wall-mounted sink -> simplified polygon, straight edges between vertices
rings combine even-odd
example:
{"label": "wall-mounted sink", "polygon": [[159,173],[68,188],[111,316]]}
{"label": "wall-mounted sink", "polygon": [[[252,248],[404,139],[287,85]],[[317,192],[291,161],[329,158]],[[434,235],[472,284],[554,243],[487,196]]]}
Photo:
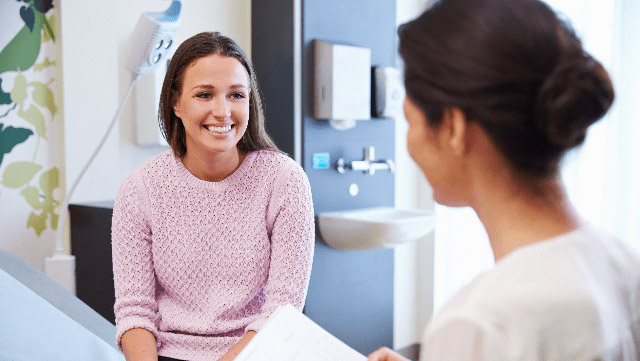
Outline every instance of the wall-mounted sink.
{"label": "wall-mounted sink", "polygon": [[323,241],[333,248],[345,250],[384,248],[389,248],[424,237],[435,228],[436,220],[435,214],[430,211],[411,209],[401,209],[390,207],[378,207],[344,211],[320,213],[318,217],[318,225]]}

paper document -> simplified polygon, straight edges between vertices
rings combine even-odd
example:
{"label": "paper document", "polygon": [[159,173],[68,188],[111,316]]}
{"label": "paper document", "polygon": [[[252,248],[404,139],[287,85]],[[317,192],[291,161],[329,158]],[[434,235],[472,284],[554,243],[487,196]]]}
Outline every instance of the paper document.
{"label": "paper document", "polygon": [[356,351],[322,328],[300,312],[291,305],[285,305],[276,310],[266,323],[239,355],[234,360],[239,361],[333,361],[337,360],[344,361],[366,361],[366,357]]}

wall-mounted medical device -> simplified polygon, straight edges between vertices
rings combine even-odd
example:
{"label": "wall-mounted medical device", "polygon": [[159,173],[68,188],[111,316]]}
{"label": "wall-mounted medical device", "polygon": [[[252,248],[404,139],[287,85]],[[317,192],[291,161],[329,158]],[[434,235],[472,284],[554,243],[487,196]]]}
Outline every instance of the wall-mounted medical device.
{"label": "wall-mounted medical device", "polygon": [[168,9],[163,12],[148,12],[141,14],[134,30],[127,44],[127,50],[125,60],[125,67],[135,74],[144,74],[153,72],[156,68],[167,56],[173,44],[173,37],[179,25],[182,6],[181,0],[173,0]]}
{"label": "wall-mounted medical device", "polygon": [[158,111],[160,96],[165,75],[170,58],[167,56],[154,72],[142,75],[138,81],[135,91],[135,106],[136,110],[135,114],[136,118],[135,126],[136,138],[136,143],[141,146],[153,146],[158,145],[169,146],[161,132],[158,123]]}
{"label": "wall-mounted medical device", "polygon": [[348,129],[356,126],[356,120],[366,120],[371,118],[371,52],[369,48],[335,44],[316,39],[314,43],[315,58],[314,69],[314,118],[321,119],[328,119],[333,128],[342,129]]}
{"label": "wall-mounted medical device", "polygon": [[163,12],[148,12],[141,14],[127,45],[127,55],[124,66],[134,74],[138,74],[139,78],[135,96],[136,112],[136,141],[138,145],[167,145],[158,126],[158,106],[164,77],[170,56],[173,51],[174,35],[179,25],[182,6],[181,1],[173,0],[168,9]]}

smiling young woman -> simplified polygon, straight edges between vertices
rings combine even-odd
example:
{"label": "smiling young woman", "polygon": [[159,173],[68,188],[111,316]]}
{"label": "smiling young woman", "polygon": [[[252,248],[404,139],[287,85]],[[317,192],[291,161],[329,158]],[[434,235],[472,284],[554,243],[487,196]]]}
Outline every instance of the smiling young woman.
{"label": "smiling young woman", "polygon": [[261,100],[253,68],[242,50],[230,39],[217,33],[201,33],[185,41],[176,51],[169,65],[162,90],[159,115],[161,129],[172,149],[156,156],[131,174],[120,187],[114,209],[112,237],[116,300],[115,307],[118,345],[122,348],[128,361],[141,360],[232,360],[280,305],[292,304],[302,310],[309,280],[315,232],[312,200],[308,181],[301,167],[277,149],[265,131]]}

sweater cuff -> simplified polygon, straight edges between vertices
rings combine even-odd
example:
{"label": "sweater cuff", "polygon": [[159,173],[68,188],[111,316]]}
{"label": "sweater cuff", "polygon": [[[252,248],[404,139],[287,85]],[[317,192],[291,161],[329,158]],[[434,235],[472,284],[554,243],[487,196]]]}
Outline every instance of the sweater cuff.
{"label": "sweater cuff", "polygon": [[161,343],[158,336],[158,332],[155,323],[146,318],[147,317],[131,316],[124,319],[117,321],[117,326],[116,343],[119,349],[123,351],[121,341],[123,334],[129,330],[137,328],[145,329],[152,333],[156,340],[157,347],[160,347]]}
{"label": "sweater cuff", "polygon": [[245,329],[245,333],[249,331],[254,331],[258,332],[268,320],[271,315],[272,314],[267,314],[263,313],[259,315],[259,318],[247,325]]}

